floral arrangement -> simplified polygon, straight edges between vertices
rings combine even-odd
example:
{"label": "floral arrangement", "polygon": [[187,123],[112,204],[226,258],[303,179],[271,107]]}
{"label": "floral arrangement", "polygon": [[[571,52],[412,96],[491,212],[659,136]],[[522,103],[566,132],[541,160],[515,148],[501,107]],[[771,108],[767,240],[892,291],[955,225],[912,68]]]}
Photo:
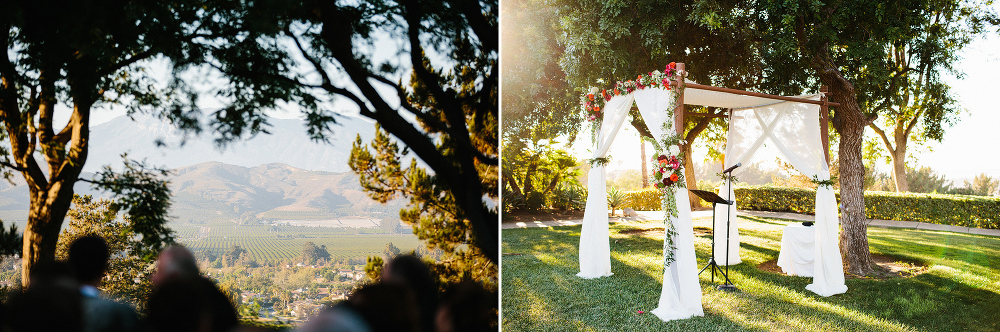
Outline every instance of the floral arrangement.
{"label": "floral arrangement", "polygon": [[[664,123],[663,137],[656,144],[657,149],[663,152],[652,160],[654,172],[652,176],[656,188],[660,189],[663,194],[662,206],[665,212],[664,268],[668,267],[675,259],[674,254],[676,250],[676,245],[675,241],[677,234],[676,228],[673,222],[678,216],[675,190],[686,188],[682,166],[684,158],[681,147],[688,142],[681,139],[668,124]],[[674,109],[670,108],[669,113]]]}
{"label": "floral arrangement", "polygon": [[682,158],[679,149],[678,145],[671,145],[666,152],[668,154],[662,154],[652,159],[654,163],[653,168],[654,172],[653,175],[655,187],[662,190],[668,189],[679,182],[684,177],[680,167]]}
{"label": "floral arrangement", "polygon": [[635,80],[619,81],[610,89],[601,89],[597,87],[592,87],[587,90],[585,94],[581,96],[581,104],[585,113],[585,117],[590,121],[597,121],[603,119],[604,109],[606,102],[616,96],[627,94],[635,91],[652,87],[660,87],[670,91],[670,81],[676,73],[676,64],[673,62],[665,66],[663,73],[658,70],[650,72],[646,75],[638,75]]}

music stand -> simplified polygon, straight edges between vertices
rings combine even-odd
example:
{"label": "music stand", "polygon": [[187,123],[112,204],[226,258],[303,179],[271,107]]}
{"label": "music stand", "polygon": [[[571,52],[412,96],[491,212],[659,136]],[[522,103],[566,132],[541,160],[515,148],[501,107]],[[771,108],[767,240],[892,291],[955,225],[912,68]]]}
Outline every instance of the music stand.
{"label": "music stand", "polygon": [[717,286],[717,289],[729,291],[736,290],[735,286],[730,282],[728,275],[728,221],[727,224],[727,265],[725,271],[720,267],[718,265],[714,258],[715,254],[714,249],[715,251],[715,209],[717,204],[731,205],[734,202],[724,199],[715,193],[710,191],[698,190],[689,190],[704,201],[713,203],[713,223],[712,248],[712,254],[707,264],[699,273],[699,275],[711,266],[712,270],[712,275],[711,280],[714,281],[716,270],[725,277],[725,284]]}

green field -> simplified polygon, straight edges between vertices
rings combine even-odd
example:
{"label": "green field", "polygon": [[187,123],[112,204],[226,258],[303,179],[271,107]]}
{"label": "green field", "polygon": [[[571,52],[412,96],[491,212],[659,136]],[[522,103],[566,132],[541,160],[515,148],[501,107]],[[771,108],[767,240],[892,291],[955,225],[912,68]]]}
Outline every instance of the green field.
{"label": "green field", "polygon": [[[381,253],[389,241],[405,252],[415,249],[422,244],[413,234],[385,234],[377,229],[368,229],[280,226],[255,224],[245,225],[238,225],[231,223],[214,223],[203,226],[175,226],[178,242],[198,253],[212,253],[219,256],[233,246],[237,245],[248,251],[257,261],[274,261],[294,258],[300,255],[304,244],[311,241],[318,245],[325,245],[331,257],[350,258],[364,257]],[[203,228],[208,228],[207,234],[200,233]]]}
{"label": "green field", "polygon": [[[883,280],[849,279],[847,293],[823,298],[804,289],[812,278],[788,276],[759,269],[757,265],[777,258],[782,228],[794,221],[766,218],[742,217],[739,226],[743,263],[731,267],[732,279],[740,291],[730,293],[716,290],[708,272],[700,275],[705,316],[666,322],[647,312],[656,307],[662,280],[662,238],[648,233],[634,234],[628,230],[662,227],[662,222],[620,223],[611,226],[612,276],[590,280],[577,278],[580,226],[503,230],[502,323],[503,331],[1000,331],[1000,238],[958,233],[871,227],[868,232],[872,253],[922,263],[930,268],[916,277]],[[710,234],[694,237],[699,266],[705,263],[710,251]],[[710,227],[709,217],[694,220],[695,227]]]}

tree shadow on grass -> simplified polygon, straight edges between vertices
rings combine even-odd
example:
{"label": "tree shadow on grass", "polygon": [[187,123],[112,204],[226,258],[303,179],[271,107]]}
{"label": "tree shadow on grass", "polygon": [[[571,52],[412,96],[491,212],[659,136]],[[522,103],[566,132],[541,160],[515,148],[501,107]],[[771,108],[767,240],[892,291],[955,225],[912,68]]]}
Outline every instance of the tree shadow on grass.
{"label": "tree shadow on grass", "polygon": [[[547,331],[570,330],[623,331],[667,330],[681,331],[713,329],[722,330],[738,330],[738,325],[723,317],[704,317],[666,322],[647,312],[656,308],[662,286],[661,282],[662,268],[651,268],[649,260],[629,261],[615,258],[620,255],[651,257],[662,257],[662,240],[636,236],[612,238],[612,256],[611,265],[614,276],[592,279],[583,279],[575,276],[578,271],[578,250],[548,250],[547,246],[562,247],[566,243],[578,243],[578,236],[569,236],[570,232],[550,234],[541,241],[528,241],[505,239],[506,251],[515,251],[523,254],[503,256],[502,296],[504,330],[543,330]],[[517,235],[537,238],[550,231],[536,231]]]}

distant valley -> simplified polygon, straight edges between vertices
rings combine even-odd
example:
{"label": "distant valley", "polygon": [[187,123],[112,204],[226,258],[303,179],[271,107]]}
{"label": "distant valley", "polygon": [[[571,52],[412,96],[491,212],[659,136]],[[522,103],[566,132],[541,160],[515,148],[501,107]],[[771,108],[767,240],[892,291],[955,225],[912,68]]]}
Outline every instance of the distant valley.
{"label": "distant valley", "polygon": [[[231,143],[224,151],[216,147],[211,136],[206,134],[185,139],[181,133],[165,122],[148,116],[136,116],[134,121],[125,115],[92,127],[89,157],[82,177],[86,178],[105,165],[121,165],[120,153],[127,152],[130,159],[145,160],[150,165],[172,168],[171,189],[173,193],[172,224],[194,225],[219,222],[232,223],[287,221],[287,223],[316,226],[318,221],[343,219],[340,224],[348,227],[365,225],[361,219],[376,220],[398,216],[398,210],[406,203],[400,200],[382,204],[370,199],[362,190],[357,176],[350,172],[347,163],[353,141],[359,134],[366,142],[374,136],[374,125],[359,118],[341,118],[334,127],[329,144],[308,140],[303,120],[285,119],[271,119],[270,134],[261,134],[250,140]],[[28,191],[21,174],[13,174],[13,184],[0,180],[0,219],[25,225],[28,206]],[[104,196],[103,192],[94,192],[88,183],[80,182],[75,185],[76,193]]]}

